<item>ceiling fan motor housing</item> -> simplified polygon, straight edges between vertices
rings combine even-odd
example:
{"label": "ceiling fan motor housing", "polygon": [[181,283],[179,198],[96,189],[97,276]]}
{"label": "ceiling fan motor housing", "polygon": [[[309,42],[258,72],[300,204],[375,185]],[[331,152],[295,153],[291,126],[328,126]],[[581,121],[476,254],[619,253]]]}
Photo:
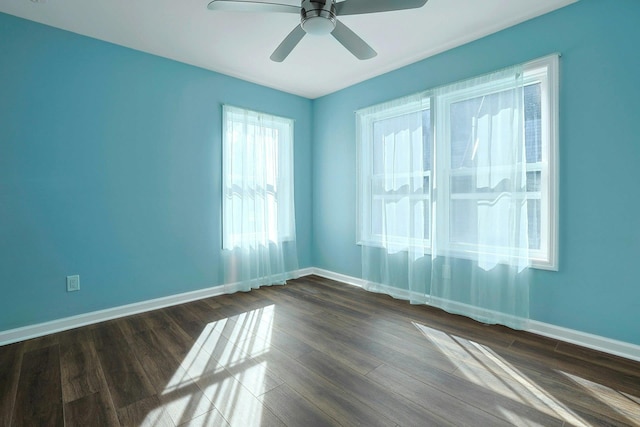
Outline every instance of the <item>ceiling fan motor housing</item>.
{"label": "ceiling fan motor housing", "polygon": [[314,35],[325,35],[331,33],[335,28],[336,24],[335,1],[333,0],[321,0],[317,1],[311,0],[303,0],[301,7],[301,26],[306,33]]}

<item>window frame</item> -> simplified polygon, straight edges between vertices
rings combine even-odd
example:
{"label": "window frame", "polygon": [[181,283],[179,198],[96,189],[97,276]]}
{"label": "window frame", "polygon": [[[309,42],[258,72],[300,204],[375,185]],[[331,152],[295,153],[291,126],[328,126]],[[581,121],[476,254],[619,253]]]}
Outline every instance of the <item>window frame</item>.
{"label": "window frame", "polygon": [[[357,139],[360,181],[363,187],[357,189],[358,212],[363,211],[363,202],[371,213],[373,198],[384,199],[385,194],[373,195],[372,181],[381,176],[373,173],[374,162],[372,152],[374,148],[373,138],[368,138],[369,144],[362,143],[367,136],[361,134],[373,135],[374,123],[408,114],[431,110],[431,100],[428,92],[423,92],[419,99],[406,103],[402,103],[381,111],[371,112],[371,108],[358,111],[356,115],[357,130],[360,135]],[[357,215],[357,244],[370,246],[383,247],[385,242],[392,245],[406,243],[406,238],[399,239],[387,238],[384,243],[382,237],[373,233],[371,217],[360,219],[362,215]],[[431,248],[432,227],[433,186],[431,182],[433,178],[433,170],[421,172],[423,177],[429,175],[430,184],[428,197],[429,203],[429,239],[412,239],[411,243],[417,246]],[[433,130],[433,117],[431,113],[430,118]],[[366,179],[362,174],[366,168]],[[416,174],[407,174],[412,178]],[[388,195],[385,197],[393,197]]]}
{"label": "window frame", "polygon": [[[363,203],[371,209],[373,198],[371,182],[373,178],[373,122],[427,109],[431,109],[432,157],[429,198],[430,202],[429,238],[415,243],[431,252],[434,232],[434,218],[438,218],[437,228],[445,226],[446,230],[438,228],[438,236],[446,236],[436,243],[438,248],[460,258],[468,258],[479,253],[477,249],[471,249],[449,242],[449,218],[443,214],[446,199],[450,198],[448,166],[447,151],[439,148],[448,145],[449,130],[447,106],[458,101],[496,92],[506,87],[505,82],[495,81],[468,89],[436,96],[434,91],[426,91],[416,95],[392,101],[392,106],[382,111],[376,111],[374,106],[357,111],[356,119],[358,162],[358,185],[357,245],[384,246],[383,239],[374,237],[371,216],[362,219]],[[522,196],[532,200],[540,200],[540,249],[529,249],[529,265],[534,268],[554,271],[558,270],[559,176],[558,120],[559,100],[559,54],[554,54],[522,64],[524,86],[535,84],[541,84],[541,162],[527,163],[526,172],[541,171],[540,192],[527,192]],[[500,254],[495,248],[487,248],[487,253]],[[402,103],[418,95],[421,99]]]}
{"label": "window frame", "polygon": [[[233,151],[232,146],[233,140],[228,138],[228,122],[240,123],[243,127],[252,126],[258,126],[267,129],[277,131],[278,138],[275,142],[277,149],[276,167],[278,172],[276,177],[275,188],[271,191],[267,188],[264,192],[272,192],[276,201],[276,206],[284,205],[294,209],[294,161],[293,157],[294,141],[294,120],[289,118],[274,115],[234,106],[223,105],[222,124],[222,241],[222,249],[229,250],[256,240],[263,235],[265,231],[253,233],[234,233],[232,215],[229,209],[229,194],[233,195],[234,178],[235,174],[230,173]],[[276,215],[277,220],[284,216],[284,221],[277,221],[277,229],[275,233],[278,242],[295,241],[295,228],[294,213],[286,212],[278,211]],[[266,126],[260,121],[260,116],[268,117],[270,126]],[[246,120],[236,120],[241,115],[245,116]]]}

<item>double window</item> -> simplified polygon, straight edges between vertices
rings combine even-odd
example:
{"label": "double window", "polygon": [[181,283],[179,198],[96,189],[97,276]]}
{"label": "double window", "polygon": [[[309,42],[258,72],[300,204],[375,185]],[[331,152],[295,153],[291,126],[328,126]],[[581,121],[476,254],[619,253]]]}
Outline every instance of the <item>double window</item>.
{"label": "double window", "polygon": [[526,225],[526,254],[532,267],[557,270],[557,150],[558,56],[554,55],[524,64],[518,85],[513,85],[513,79],[497,73],[457,85],[451,85],[359,111],[357,117],[359,152],[359,212],[358,239],[360,244],[389,247],[415,244],[429,252],[435,248],[460,257],[488,254],[494,256],[513,251],[513,239],[501,238],[494,228],[499,228],[501,219],[493,205],[501,203],[507,186],[520,181],[517,192],[509,188],[509,203],[523,206],[523,221]]}

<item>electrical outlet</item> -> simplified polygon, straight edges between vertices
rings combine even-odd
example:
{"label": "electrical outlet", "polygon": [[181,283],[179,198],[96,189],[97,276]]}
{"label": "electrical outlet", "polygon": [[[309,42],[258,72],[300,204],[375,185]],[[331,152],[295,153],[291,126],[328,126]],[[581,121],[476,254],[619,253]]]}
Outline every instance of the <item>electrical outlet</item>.
{"label": "electrical outlet", "polygon": [[71,276],[67,276],[66,279],[67,288],[67,292],[79,291],[80,289],[80,279],[79,275],[73,275]]}

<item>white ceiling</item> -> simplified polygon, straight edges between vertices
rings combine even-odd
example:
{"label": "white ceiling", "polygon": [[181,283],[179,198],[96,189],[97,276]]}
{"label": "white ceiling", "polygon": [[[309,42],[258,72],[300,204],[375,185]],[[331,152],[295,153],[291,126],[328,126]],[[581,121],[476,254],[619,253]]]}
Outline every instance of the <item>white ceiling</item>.
{"label": "white ceiling", "polygon": [[[379,56],[365,61],[358,61],[331,36],[306,36],[283,63],[272,62],[269,57],[282,40],[299,22],[298,15],[283,13],[247,13],[207,10],[208,0],[0,0],[0,11],[91,37],[222,73],[305,97],[316,98],[433,55],[567,5],[578,0],[431,0],[421,9],[353,16],[339,18],[377,51]],[[300,5],[300,0],[266,0],[272,2]]]}

